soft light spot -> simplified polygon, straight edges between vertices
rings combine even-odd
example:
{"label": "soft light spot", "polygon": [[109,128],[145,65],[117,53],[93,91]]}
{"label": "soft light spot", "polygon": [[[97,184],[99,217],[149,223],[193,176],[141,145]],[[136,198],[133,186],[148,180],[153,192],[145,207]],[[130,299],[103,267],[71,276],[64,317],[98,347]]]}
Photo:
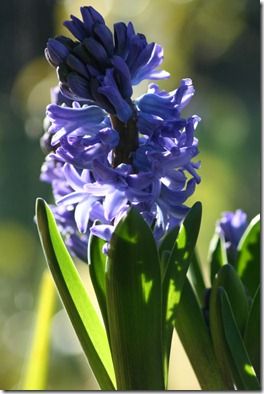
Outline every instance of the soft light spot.
{"label": "soft light spot", "polygon": [[148,280],[147,281],[146,276],[143,272],[141,275],[141,282],[143,290],[143,294],[145,302],[148,303],[149,298],[150,296],[151,290],[153,286],[153,280]]}
{"label": "soft light spot", "polygon": [[252,366],[248,364],[245,364],[244,367],[245,372],[249,375],[251,376],[255,376],[255,374],[254,370]]}

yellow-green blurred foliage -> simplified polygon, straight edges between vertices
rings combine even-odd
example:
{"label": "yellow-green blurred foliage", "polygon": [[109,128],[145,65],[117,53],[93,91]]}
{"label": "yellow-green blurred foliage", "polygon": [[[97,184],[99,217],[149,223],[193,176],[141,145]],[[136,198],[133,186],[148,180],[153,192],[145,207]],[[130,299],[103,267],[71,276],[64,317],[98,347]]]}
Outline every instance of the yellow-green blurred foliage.
{"label": "yellow-green blurred foliage", "polygon": [[[61,22],[72,14],[79,15],[79,6],[92,5],[102,13],[110,27],[116,20],[133,21],[138,31],[144,33],[150,41],[155,41],[163,45],[165,54],[164,68],[172,74],[171,78],[160,83],[161,87],[171,90],[175,88],[182,77],[192,77],[197,93],[186,110],[186,114],[198,113],[202,118],[197,133],[200,143],[201,174],[202,180],[190,202],[201,200],[204,208],[202,226],[199,242],[199,251],[205,271],[208,244],[213,232],[215,222],[222,210],[244,209],[250,218],[260,210],[260,156],[259,25],[259,2],[254,0],[92,0],[88,2],[64,0],[14,0],[1,2],[0,48],[1,52],[0,75],[0,182],[1,194],[0,217],[0,347],[1,366],[0,371],[0,389],[20,389],[21,376],[28,353],[32,334],[39,283],[45,264],[37,236],[33,218],[35,198],[40,195],[51,201],[49,188],[38,181],[40,165],[43,159],[38,140],[42,132],[42,123],[51,87],[56,84],[56,73],[46,62],[42,53],[48,36],[67,33]],[[78,390],[93,389],[97,387],[64,311],[59,303],[53,320],[50,364],[47,390]],[[170,372],[171,389],[194,389],[199,387],[176,337],[173,357],[174,365]],[[88,274],[86,265],[78,264],[84,278],[88,282]],[[135,96],[143,93],[148,84],[144,83],[135,89]]]}

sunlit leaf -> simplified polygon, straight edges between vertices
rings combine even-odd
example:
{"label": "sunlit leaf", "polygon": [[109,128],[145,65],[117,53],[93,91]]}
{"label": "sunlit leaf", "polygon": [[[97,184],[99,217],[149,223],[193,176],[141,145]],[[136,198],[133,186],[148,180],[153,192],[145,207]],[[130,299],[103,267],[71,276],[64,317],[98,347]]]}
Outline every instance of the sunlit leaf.
{"label": "sunlit leaf", "polygon": [[164,382],[162,360],[161,317],[161,281],[160,266],[156,244],[150,229],[136,209],[132,207],[119,222],[112,237],[107,265],[106,285],[109,328],[113,358],[116,374],[117,388],[121,390],[164,390]]}
{"label": "sunlit leaf", "polygon": [[245,285],[251,297],[253,297],[257,289],[260,282],[260,215],[257,215],[251,222],[242,237],[238,246],[238,256],[237,263],[236,267],[238,274]]}
{"label": "sunlit leaf", "polygon": [[113,390],[115,378],[109,345],[105,331],[89,298],[72,260],[65,246],[56,224],[54,217],[50,209],[43,199],[37,199],[36,212],[39,234],[46,259],[52,274],[62,301],[68,314],[95,376],[101,388],[105,390]]}
{"label": "sunlit leaf", "polygon": [[175,319],[175,327],[179,337],[192,366],[198,380],[201,386],[202,390],[224,390],[225,386],[221,376],[218,364],[215,357],[209,332],[203,315],[192,287],[188,279],[186,279],[182,292],[181,301],[176,308]]}
{"label": "sunlit leaf", "polygon": [[247,323],[244,336],[244,340],[245,346],[247,350],[251,361],[258,377],[260,377],[260,373],[261,341],[260,337],[261,329],[261,322],[260,315],[261,311],[260,302],[260,286],[258,288],[255,295],[250,309]]}
{"label": "sunlit leaf", "polygon": [[50,347],[51,325],[56,299],[56,290],[51,276],[48,271],[44,271],[40,285],[39,296],[36,314],[36,318],[29,358],[23,375],[23,390],[45,390],[47,387],[46,383],[48,368],[48,362]]}

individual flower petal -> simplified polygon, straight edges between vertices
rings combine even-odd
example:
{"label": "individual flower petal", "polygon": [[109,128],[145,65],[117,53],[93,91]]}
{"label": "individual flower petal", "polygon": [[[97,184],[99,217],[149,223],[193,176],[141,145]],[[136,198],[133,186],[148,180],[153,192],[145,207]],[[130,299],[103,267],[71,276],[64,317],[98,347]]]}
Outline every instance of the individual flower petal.
{"label": "individual flower petal", "polygon": [[106,225],[101,224],[92,226],[90,230],[91,234],[92,234],[105,240],[106,241],[110,241],[114,230],[114,226],[110,225]]}
{"label": "individual flower petal", "polygon": [[107,194],[104,200],[103,205],[106,219],[110,221],[116,216],[117,216],[119,212],[122,208],[127,202],[127,197],[125,192],[117,190],[116,190],[111,193]]}

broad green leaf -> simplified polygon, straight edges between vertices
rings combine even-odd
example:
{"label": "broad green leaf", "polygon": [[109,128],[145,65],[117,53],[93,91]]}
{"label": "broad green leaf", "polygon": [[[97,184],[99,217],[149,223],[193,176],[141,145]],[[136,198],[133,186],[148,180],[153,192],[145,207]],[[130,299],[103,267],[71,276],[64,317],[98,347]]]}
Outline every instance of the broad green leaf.
{"label": "broad green leaf", "polygon": [[208,329],[204,318],[193,289],[188,279],[186,279],[182,292],[181,301],[176,308],[175,317],[175,328],[199,382],[201,386],[202,390],[223,390],[226,388],[222,379],[219,368],[214,353]]}
{"label": "broad green leaf", "polygon": [[51,332],[51,327],[52,319],[56,302],[56,290],[51,275],[46,269],[42,276],[40,286],[35,325],[33,333],[33,337],[28,362],[27,362],[23,378],[23,390],[45,390],[47,377],[49,352]]}
{"label": "broad green leaf", "polygon": [[260,377],[260,363],[261,341],[260,337],[261,327],[260,312],[261,314],[260,297],[260,286],[258,288],[255,295],[250,309],[247,323],[244,336],[244,342],[251,361],[258,377]]}
{"label": "broad green leaf", "polygon": [[71,321],[95,376],[101,388],[105,390],[114,390],[114,386],[115,378],[110,350],[105,330],[102,325],[84,287],[77,270],[65,246],[56,224],[52,212],[44,200],[38,198],[36,206],[36,212],[39,234],[46,259],[52,274],[60,296]]}
{"label": "broad green leaf", "polygon": [[91,279],[102,315],[107,330],[108,332],[108,319],[107,315],[106,294],[106,256],[102,253],[102,248],[105,242],[105,241],[97,237],[90,235],[88,247],[88,258],[89,270]]}
{"label": "broad green leaf", "polygon": [[210,267],[210,272],[211,284],[213,284],[214,280],[215,277],[220,268],[224,265],[228,263],[226,251],[224,242],[223,237],[217,234],[214,234],[209,247],[208,263]]}
{"label": "broad green leaf", "polygon": [[246,294],[244,286],[232,265],[226,264],[220,268],[217,275],[215,279],[214,288],[223,287],[227,294],[233,311],[236,322],[240,331],[241,335],[243,335],[246,323],[248,318],[249,306],[248,298]]}
{"label": "broad green leaf", "polygon": [[167,269],[163,283],[163,287],[162,291],[163,295],[163,324],[164,346],[164,363],[165,377],[167,373],[168,364],[170,353],[171,341],[173,328],[173,324],[175,319],[175,309],[180,301],[182,289],[186,278],[186,274],[188,270],[194,251],[200,227],[202,211],[202,207],[200,202],[196,202],[193,206],[180,226],[179,232],[171,252]]}
{"label": "broad green leaf", "polygon": [[228,349],[230,353],[229,356],[230,369],[232,369],[236,387],[239,390],[260,390],[260,386],[253,367],[248,355],[234,317],[231,305],[228,298],[227,294],[223,288],[219,288],[217,296],[219,300],[219,304],[221,309],[222,324],[223,324],[225,338]]}
{"label": "broad green leaf", "polygon": [[260,282],[260,217],[258,214],[251,222],[242,237],[238,246],[238,255],[236,268],[237,272],[248,291],[250,296],[253,297],[257,289]]}
{"label": "broad green leaf", "polygon": [[161,266],[161,272],[162,282],[164,278],[168,267],[169,260],[171,253],[172,249],[174,245],[179,231],[179,227],[175,227],[175,228],[165,234],[160,244],[159,251],[160,260]]}
{"label": "broad green leaf", "polygon": [[187,275],[190,280],[192,284],[199,301],[199,304],[202,306],[204,302],[205,292],[206,288],[204,279],[201,267],[201,264],[198,257],[197,251],[194,251],[189,268]]}
{"label": "broad green leaf", "polygon": [[112,236],[107,264],[106,287],[108,316],[111,347],[116,374],[118,390],[164,390],[164,383],[162,357],[161,318],[161,281],[160,266],[156,244],[150,229],[136,209],[132,207],[123,217],[118,224]]}

